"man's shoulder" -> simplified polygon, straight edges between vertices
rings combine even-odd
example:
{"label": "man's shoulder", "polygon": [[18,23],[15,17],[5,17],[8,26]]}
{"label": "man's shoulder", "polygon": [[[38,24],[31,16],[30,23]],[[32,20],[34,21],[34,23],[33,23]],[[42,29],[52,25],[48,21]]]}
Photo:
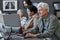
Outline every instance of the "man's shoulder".
{"label": "man's shoulder", "polygon": [[52,14],[51,14],[50,15],[50,19],[53,19],[51,20],[56,19],[58,18],[54,15]]}

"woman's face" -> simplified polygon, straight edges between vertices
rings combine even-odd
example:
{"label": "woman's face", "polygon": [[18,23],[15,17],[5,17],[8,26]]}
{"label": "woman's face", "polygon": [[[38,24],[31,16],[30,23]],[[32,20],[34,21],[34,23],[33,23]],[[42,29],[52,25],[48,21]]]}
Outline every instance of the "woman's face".
{"label": "woman's face", "polygon": [[42,8],[43,7],[38,7],[38,11],[39,15],[43,17],[43,16],[48,14],[48,11],[47,10]]}
{"label": "woman's face", "polygon": [[22,11],[20,11],[19,14],[20,17],[24,17],[22,16],[24,15]]}
{"label": "woman's face", "polygon": [[29,5],[25,2],[27,1],[24,1],[23,4],[26,9],[28,6]]}
{"label": "woman's face", "polygon": [[29,9],[27,10],[28,16],[32,16],[33,14],[33,10],[32,13]]}

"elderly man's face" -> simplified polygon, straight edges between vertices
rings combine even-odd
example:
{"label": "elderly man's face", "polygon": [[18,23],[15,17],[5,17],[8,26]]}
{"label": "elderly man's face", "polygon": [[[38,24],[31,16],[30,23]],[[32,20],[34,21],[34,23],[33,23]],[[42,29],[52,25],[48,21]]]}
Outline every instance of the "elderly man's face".
{"label": "elderly man's face", "polygon": [[39,15],[43,17],[43,16],[48,14],[48,13],[47,9],[43,9],[42,7],[38,7],[38,11]]}

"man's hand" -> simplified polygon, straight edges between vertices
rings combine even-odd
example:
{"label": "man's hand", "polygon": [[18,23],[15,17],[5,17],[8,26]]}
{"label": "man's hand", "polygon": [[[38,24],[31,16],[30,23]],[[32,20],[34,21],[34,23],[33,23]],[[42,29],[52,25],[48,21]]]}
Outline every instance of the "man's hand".
{"label": "man's hand", "polygon": [[30,38],[36,38],[36,34],[27,33],[25,36],[25,37]]}
{"label": "man's hand", "polygon": [[22,27],[22,31],[25,32],[26,31],[25,27]]}

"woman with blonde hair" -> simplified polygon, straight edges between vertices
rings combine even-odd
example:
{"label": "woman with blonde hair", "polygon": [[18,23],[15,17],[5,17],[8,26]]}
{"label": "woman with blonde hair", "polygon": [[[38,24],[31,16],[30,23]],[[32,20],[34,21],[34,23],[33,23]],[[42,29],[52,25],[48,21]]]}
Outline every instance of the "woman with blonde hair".
{"label": "woman with blonde hair", "polygon": [[23,27],[26,22],[27,19],[24,15],[24,13],[22,9],[20,9],[17,11],[17,15],[18,13],[21,21],[21,26]]}

